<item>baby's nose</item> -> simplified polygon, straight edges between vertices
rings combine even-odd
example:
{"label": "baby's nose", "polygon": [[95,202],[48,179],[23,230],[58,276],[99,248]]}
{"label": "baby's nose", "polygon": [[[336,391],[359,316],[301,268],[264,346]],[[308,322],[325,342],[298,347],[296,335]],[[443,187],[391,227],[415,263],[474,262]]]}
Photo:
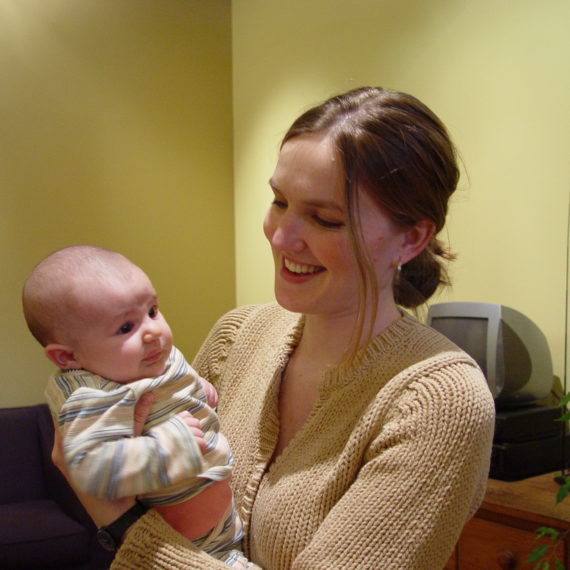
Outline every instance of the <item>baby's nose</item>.
{"label": "baby's nose", "polygon": [[160,335],[160,328],[157,323],[153,320],[149,320],[145,325],[145,327],[142,338],[144,343],[150,343],[157,339]]}
{"label": "baby's nose", "polygon": [[152,331],[146,331],[143,336],[143,340],[145,343],[149,343],[155,340],[156,339],[158,335]]}

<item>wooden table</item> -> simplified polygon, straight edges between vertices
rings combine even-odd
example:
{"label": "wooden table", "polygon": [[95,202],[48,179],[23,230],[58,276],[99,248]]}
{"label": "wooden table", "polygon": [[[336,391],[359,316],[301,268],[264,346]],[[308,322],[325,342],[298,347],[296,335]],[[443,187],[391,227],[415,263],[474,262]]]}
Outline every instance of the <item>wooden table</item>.
{"label": "wooden table", "polygon": [[[552,544],[548,541],[538,541],[535,537],[535,530],[542,526],[550,527],[561,532],[567,531],[565,538],[557,547],[558,558],[565,564],[564,568],[570,568],[570,496],[556,506],[556,496],[559,486],[554,480],[554,474],[548,474],[513,482],[508,482],[490,479],[484,501],[474,518],[465,525],[453,556],[445,566],[446,570],[480,570],[533,568],[535,564],[527,564],[526,560],[530,552],[541,544]],[[552,562],[550,567],[555,568]]]}

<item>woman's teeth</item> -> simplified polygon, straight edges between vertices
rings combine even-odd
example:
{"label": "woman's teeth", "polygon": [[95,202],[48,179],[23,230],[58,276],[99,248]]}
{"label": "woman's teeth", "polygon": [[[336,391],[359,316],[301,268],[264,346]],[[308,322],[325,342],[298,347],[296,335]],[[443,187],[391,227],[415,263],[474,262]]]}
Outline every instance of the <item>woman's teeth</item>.
{"label": "woman's teeth", "polygon": [[303,265],[292,262],[287,259],[284,259],[284,264],[286,269],[294,273],[301,274],[311,274],[321,270],[320,266],[315,266]]}

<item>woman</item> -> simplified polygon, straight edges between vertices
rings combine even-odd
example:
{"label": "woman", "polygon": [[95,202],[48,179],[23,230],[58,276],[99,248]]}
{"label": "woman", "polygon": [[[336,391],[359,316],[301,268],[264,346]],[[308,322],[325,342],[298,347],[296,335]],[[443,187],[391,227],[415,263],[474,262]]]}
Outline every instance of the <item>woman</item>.
{"label": "woman", "polygon": [[[219,320],[199,352],[193,365],[219,390],[219,415],[236,458],[232,485],[245,533],[244,549],[250,560],[266,570],[334,568],[407,569],[441,569],[451,554],[462,527],[481,502],[486,484],[494,422],[494,404],[482,373],[472,359],[446,339],[399,309],[416,307],[427,300],[445,279],[443,264],[449,256],[436,237],[444,224],[448,200],[459,178],[453,147],[441,121],[415,97],[378,88],[361,88],[333,98],[303,114],[286,133],[270,184],[273,198],[263,226],[275,259],[275,304],[238,308]],[[132,526],[115,558],[114,568],[224,568],[180,537],[151,510]]]}

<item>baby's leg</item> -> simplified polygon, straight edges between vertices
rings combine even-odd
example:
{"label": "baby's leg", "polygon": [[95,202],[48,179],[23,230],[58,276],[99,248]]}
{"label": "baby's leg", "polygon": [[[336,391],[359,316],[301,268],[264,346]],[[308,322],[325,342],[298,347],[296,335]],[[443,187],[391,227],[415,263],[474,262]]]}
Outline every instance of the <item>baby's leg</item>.
{"label": "baby's leg", "polygon": [[228,479],[210,484],[204,488],[201,492],[190,499],[179,504],[155,507],[156,511],[163,517],[166,522],[181,534],[192,541],[203,537],[211,532],[224,518],[232,504],[232,493]]}
{"label": "baby's leg", "polygon": [[211,531],[209,535],[195,541],[193,541],[196,546],[235,570],[261,570],[258,566],[248,561],[239,549],[243,535],[242,525],[233,504],[232,504],[225,515],[216,528]]}

